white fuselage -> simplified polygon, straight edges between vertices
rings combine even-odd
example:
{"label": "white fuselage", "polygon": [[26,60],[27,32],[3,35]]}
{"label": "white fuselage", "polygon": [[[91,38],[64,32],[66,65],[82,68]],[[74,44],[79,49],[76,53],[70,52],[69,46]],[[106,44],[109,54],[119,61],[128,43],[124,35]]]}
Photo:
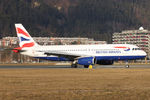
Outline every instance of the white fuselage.
{"label": "white fuselage", "polygon": [[146,55],[146,53],[138,47],[134,45],[124,44],[110,44],[92,45],[57,45],[41,46],[36,43],[27,31],[23,26],[22,24],[18,23],[16,24],[15,24],[17,35],[19,39],[19,46],[21,47],[15,48],[14,47],[13,51],[18,53],[18,52],[24,55],[25,55],[41,59],[43,59],[55,61],[72,61],[72,67],[75,68],[77,67],[77,64],[84,65],[85,67],[96,64],[114,64],[112,63],[116,60],[125,60],[140,59],[145,57]]}
{"label": "white fuselage", "polygon": [[[22,54],[34,57],[58,57],[56,56],[50,55],[48,56],[43,53],[46,52],[53,52],[62,53],[68,55],[73,55],[83,57],[96,57],[100,58],[105,57],[106,60],[108,56],[109,57],[108,60],[111,57],[115,57],[116,61],[117,60],[116,58],[117,56],[119,60],[119,57],[125,57],[127,59],[128,57],[132,58],[131,57],[136,59],[136,57],[142,57],[146,56],[146,54],[143,50],[139,50],[139,47],[135,46],[136,45],[122,44],[104,44],[100,45],[59,45],[43,46],[39,46],[33,47],[29,49],[30,48],[25,48],[23,49],[28,51],[22,53]],[[113,60],[113,58],[110,59]]]}

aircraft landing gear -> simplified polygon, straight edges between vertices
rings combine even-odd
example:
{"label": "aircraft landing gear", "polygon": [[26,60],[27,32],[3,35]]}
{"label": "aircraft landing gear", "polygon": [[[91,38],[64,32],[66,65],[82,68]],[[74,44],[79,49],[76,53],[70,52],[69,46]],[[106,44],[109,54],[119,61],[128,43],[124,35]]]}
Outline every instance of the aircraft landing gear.
{"label": "aircraft landing gear", "polygon": [[75,60],[73,63],[72,61],[71,68],[77,68],[78,66],[77,67],[77,62]]}
{"label": "aircraft landing gear", "polygon": [[73,64],[72,63],[71,68],[77,68],[77,64]]}
{"label": "aircraft landing gear", "polygon": [[89,68],[89,65],[84,65],[84,68]]}
{"label": "aircraft landing gear", "polygon": [[129,68],[129,65],[125,65],[126,68]]}
{"label": "aircraft landing gear", "polygon": [[130,67],[128,63],[128,61],[126,61],[126,63],[125,68],[129,68]]}
{"label": "aircraft landing gear", "polygon": [[93,65],[84,65],[84,68],[87,68],[92,69],[93,67]]}

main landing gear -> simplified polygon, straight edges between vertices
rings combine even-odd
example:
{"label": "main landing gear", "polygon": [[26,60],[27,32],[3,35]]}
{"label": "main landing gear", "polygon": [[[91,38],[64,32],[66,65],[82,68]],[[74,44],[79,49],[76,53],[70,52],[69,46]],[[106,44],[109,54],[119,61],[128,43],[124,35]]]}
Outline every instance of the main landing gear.
{"label": "main landing gear", "polygon": [[93,67],[93,65],[84,65],[84,68],[87,68],[92,69]]}
{"label": "main landing gear", "polygon": [[[77,68],[78,67],[77,64],[78,66],[77,62],[78,61],[73,61],[71,65],[71,68]],[[93,67],[93,65],[84,65],[84,68],[87,68],[92,69]]]}
{"label": "main landing gear", "polygon": [[[92,69],[94,67],[91,65],[84,65],[84,68],[87,68]],[[73,64],[72,63],[71,68],[77,68],[78,67],[77,64]]]}
{"label": "main landing gear", "polygon": [[84,68],[89,68],[89,65],[84,65]]}
{"label": "main landing gear", "polygon": [[71,68],[77,68],[78,66],[77,67],[77,62],[75,60],[73,63],[72,61]]}
{"label": "main landing gear", "polygon": [[71,68],[77,68],[77,64],[73,64],[72,63]]}

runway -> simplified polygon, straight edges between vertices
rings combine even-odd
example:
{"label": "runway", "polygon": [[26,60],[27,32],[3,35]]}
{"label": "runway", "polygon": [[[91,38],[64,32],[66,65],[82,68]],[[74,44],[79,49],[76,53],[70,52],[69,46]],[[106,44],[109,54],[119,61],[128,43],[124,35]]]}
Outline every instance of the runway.
{"label": "runway", "polygon": [[79,68],[72,68],[69,66],[58,66],[30,65],[23,65],[15,64],[17,65],[12,64],[14,65],[4,65],[6,66],[1,65],[0,68],[0,87],[1,85],[0,94],[0,100],[14,100],[18,99],[27,100],[55,100],[59,99],[64,100],[68,99],[69,100],[73,100],[75,99],[80,100],[84,99],[89,100],[148,100],[150,96],[150,90],[149,86],[150,82],[150,66],[148,65],[133,65],[132,64],[130,68],[124,68],[124,66],[122,65],[116,65],[106,66],[102,65],[94,66],[93,69],[87,69],[82,67],[84,66],[79,66]]}
{"label": "runway", "polygon": [[[6,69],[4,68],[9,69],[9,68],[16,69],[31,69],[29,68],[35,69],[44,68],[42,69],[49,68],[71,68],[71,66],[69,65],[32,65],[28,64],[30,65],[15,65],[17,66],[13,65],[0,65],[0,69]],[[97,65],[92,67],[94,68],[92,69],[106,68],[125,68],[124,65]],[[130,65],[130,68],[150,68],[150,65],[148,64],[146,65]],[[83,66],[79,65],[78,68],[85,68]]]}
{"label": "runway", "polygon": [[0,69],[3,68],[7,68],[5,69],[9,68],[13,68],[11,69],[15,68],[16,70],[16,68],[23,69],[29,69],[30,68],[35,69],[44,68],[42,69],[49,68],[71,68],[71,66],[65,65],[62,66],[58,65],[60,66],[56,65],[57,66],[53,65],[48,65],[50,66],[46,65],[42,65],[44,66],[40,65],[40,67],[38,64],[37,66],[33,65],[18,65],[16,66],[12,65],[14,66],[8,65],[4,65],[6,66],[1,65],[0,68]]}

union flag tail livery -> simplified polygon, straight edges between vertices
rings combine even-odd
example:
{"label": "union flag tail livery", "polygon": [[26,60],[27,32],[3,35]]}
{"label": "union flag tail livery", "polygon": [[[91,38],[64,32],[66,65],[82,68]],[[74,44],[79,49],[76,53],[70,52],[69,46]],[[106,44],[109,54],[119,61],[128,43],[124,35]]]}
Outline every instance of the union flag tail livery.
{"label": "union flag tail livery", "polygon": [[37,44],[29,34],[23,26],[22,24],[15,24],[17,35],[19,39],[19,43],[20,49],[24,48],[28,48],[36,46]]}

